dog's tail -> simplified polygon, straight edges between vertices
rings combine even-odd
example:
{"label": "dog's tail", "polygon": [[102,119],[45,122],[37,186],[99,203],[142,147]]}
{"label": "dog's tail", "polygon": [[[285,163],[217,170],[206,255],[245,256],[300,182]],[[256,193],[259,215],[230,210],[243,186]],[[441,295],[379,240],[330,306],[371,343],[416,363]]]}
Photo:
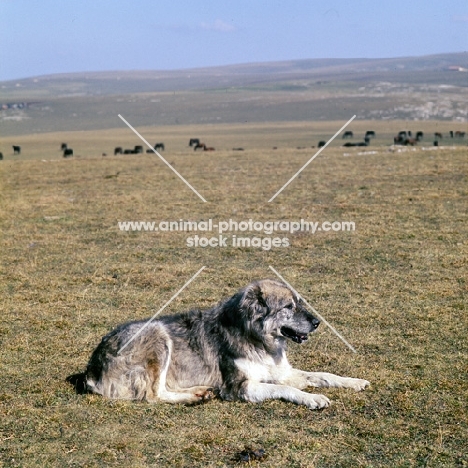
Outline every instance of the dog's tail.
{"label": "dog's tail", "polygon": [[66,381],[72,385],[74,387],[77,394],[83,394],[92,393],[87,384],[87,373],[85,372],[81,372],[83,373],[79,373],[71,375],[66,378]]}

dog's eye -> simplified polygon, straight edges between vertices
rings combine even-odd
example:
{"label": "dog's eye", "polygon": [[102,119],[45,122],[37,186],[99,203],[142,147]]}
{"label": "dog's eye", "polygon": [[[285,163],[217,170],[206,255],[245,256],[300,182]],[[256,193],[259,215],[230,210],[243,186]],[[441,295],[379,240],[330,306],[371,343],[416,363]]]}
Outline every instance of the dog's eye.
{"label": "dog's eye", "polygon": [[294,308],[294,304],[292,303],[290,303],[286,305],[285,308],[291,310]]}

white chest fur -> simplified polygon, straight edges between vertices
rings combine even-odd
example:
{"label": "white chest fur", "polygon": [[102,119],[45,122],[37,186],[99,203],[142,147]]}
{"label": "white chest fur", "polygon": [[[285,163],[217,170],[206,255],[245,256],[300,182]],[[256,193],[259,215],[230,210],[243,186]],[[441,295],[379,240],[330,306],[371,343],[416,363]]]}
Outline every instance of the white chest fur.
{"label": "white chest fur", "polygon": [[277,383],[285,377],[290,372],[291,366],[284,355],[278,363],[270,356],[267,355],[263,356],[256,356],[255,359],[241,358],[234,360],[236,366],[245,376],[248,380],[267,383]]}

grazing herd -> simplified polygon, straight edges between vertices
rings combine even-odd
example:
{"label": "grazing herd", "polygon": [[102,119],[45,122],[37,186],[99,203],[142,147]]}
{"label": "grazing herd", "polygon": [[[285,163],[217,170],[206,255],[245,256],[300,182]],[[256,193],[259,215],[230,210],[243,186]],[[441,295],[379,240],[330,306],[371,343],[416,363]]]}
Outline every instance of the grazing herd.
{"label": "grazing herd", "polygon": [[423,137],[424,136],[422,131],[418,131],[415,138],[414,139],[411,131],[400,131],[394,138],[394,144],[397,145],[413,146],[419,142]]}
{"label": "grazing herd", "polygon": [[[424,135],[422,131],[417,132],[414,139],[411,131],[400,131],[394,138],[394,144],[403,145],[409,145],[413,146],[423,139]],[[433,143],[434,147],[439,145],[439,140],[444,138],[442,132],[434,132],[434,139]],[[449,132],[450,138],[465,138],[465,132],[457,131],[455,132],[451,131]]]}
{"label": "grazing herd", "polygon": [[[397,145],[414,146],[423,139],[424,135],[423,131],[417,131],[414,137],[411,130],[402,130],[393,139],[393,144]],[[368,130],[365,134],[364,141],[356,142],[347,142],[343,145],[344,147],[363,146],[368,146],[371,138],[375,138],[376,135],[374,131]],[[455,132],[449,131],[450,138],[465,138],[465,132],[457,131]],[[433,145],[438,147],[438,141],[444,137],[441,132],[435,132]],[[342,136],[343,139],[349,138],[353,138],[354,135],[352,131],[345,131]],[[320,140],[318,147],[324,146],[325,142]]]}
{"label": "grazing herd", "polygon": [[[355,142],[347,142],[342,145],[345,147],[359,147],[368,146],[370,143],[371,138],[376,138],[376,134],[374,130],[369,130],[365,133],[363,141]],[[351,131],[345,131],[342,136],[343,139],[352,138],[354,137],[354,133]],[[318,147],[324,146],[325,142],[324,141],[320,141],[318,145]]]}
{"label": "grazing herd", "polygon": [[[209,147],[204,143],[199,141],[201,140],[197,138],[191,138],[189,141],[189,147],[193,147],[194,151],[196,151],[200,149],[204,151],[215,151],[215,147]],[[240,150],[238,149],[233,149],[236,150]]]}
{"label": "grazing herd", "polygon": [[[114,151],[114,155],[125,154],[123,155],[134,154],[140,154],[144,153],[144,149],[142,145],[137,145],[132,149],[124,149],[121,147],[115,147]],[[154,147],[156,151],[160,150],[164,151],[165,148],[164,143],[156,143]],[[145,153],[153,153],[153,150],[149,149],[145,151],[147,152]]]}
{"label": "grazing herd", "polygon": [[199,149],[203,150],[204,151],[213,151],[216,149],[213,147],[207,147],[205,143],[201,143],[201,142],[193,146],[195,151]]}
{"label": "grazing herd", "polygon": [[[421,131],[417,131],[414,136],[411,130],[403,130],[393,137],[393,145],[414,146],[424,138],[424,133]],[[365,132],[363,141],[354,142],[350,141],[343,144],[344,147],[361,147],[369,145],[371,139],[376,137],[376,133],[372,129]],[[140,154],[144,153],[144,147],[141,145],[137,145],[132,149],[125,149],[120,146],[114,148],[114,155],[119,155]],[[193,147],[194,151],[200,150],[205,151],[215,151],[215,148],[208,146],[197,138],[190,138],[188,147]],[[64,158],[72,157],[74,153],[73,149],[68,147],[67,143],[61,143],[60,149],[63,153]],[[449,136],[445,138],[458,139],[463,139],[467,133],[460,131],[449,131]],[[154,145],[154,149],[148,149],[145,153],[151,153],[165,150],[165,146],[163,142],[159,142]],[[444,138],[442,132],[435,132],[434,137],[433,146],[439,146],[439,140]],[[354,133],[348,130],[342,133],[342,139],[354,138]],[[13,155],[21,155],[21,146],[13,145]],[[326,145],[326,141],[319,140],[317,147],[320,148]],[[244,151],[242,147],[231,148],[234,151]],[[3,155],[0,151],[0,160],[3,160]],[[106,157],[106,152],[101,154]],[[277,150],[277,147],[272,148]]]}

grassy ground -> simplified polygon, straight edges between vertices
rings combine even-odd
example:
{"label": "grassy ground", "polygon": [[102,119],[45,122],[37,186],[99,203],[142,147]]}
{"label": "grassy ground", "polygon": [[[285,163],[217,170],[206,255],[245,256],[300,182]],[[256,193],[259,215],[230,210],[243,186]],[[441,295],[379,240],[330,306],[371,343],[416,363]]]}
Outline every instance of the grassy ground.
{"label": "grassy ground", "polygon": [[[9,154],[0,165],[2,190],[1,227],[0,418],[0,467],[59,466],[175,466],[186,467],[235,466],[244,447],[263,448],[267,457],[250,465],[276,467],[442,467],[467,466],[467,324],[466,320],[467,268],[467,147],[426,150],[418,148],[394,154],[382,146],[360,149],[327,148],[272,204],[267,201],[314,153],[297,147],[315,143],[304,126],[167,127],[163,135],[153,129],[140,129],[149,138],[167,142],[166,157],[208,201],[203,203],[153,155],[100,157],[118,144],[137,145],[126,130],[29,136],[34,148],[17,161]],[[305,345],[290,344],[290,361],[306,370],[320,370],[369,379],[373,386],[362,394],[344,390],[324,390],[334,404],[320,413],[275,400],[256,405],[216,401],[194,407],[108,401],[96,396],[77,396],[64,381],[67,375],[82,370],[99,339],[119,322],[152,316],[203,264],[208,268],[163,312],[168,314],[194,307],[208,307],[254,279],[274,276],[267,266],[272,265],[358,349],[353,355],[325,326]],[[355,221],[356,231],[289,235],[290,247],[269,250],[240,248],[206,249],[185,247],[186,234],[118,231],[118,220],[175,220],[200,219]],[[203,136],[208,144],[222,148],[214,153],[195,153],[184,146],[194,136]],[[58,145],[77,136],[80,157],[61,160]],[[332,135],[340,125],[320,127],[312,137]],[[389,134],[402,125],[388,122]],[[246,146],[244,153],[229,150],[233,146]],[[363,125],[379,131],[375,122]]]}

